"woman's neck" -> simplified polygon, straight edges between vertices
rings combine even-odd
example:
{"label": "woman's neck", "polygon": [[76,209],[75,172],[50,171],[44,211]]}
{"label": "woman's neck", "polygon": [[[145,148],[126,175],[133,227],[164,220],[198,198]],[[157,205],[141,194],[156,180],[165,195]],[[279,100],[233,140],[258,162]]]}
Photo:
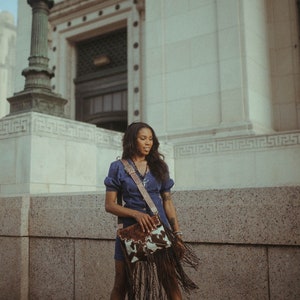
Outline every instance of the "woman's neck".
{"label": "woman's neck", "polygon": [[134,162],[142,162],[146,160],[146,156],[142,156],[136,155],[137,156],[133,156],[132,159]]}

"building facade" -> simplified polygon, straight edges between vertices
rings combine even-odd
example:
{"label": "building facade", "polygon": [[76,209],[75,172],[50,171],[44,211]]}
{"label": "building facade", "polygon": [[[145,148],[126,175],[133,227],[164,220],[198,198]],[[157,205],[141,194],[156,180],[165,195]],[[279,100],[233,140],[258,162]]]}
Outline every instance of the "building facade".
{"label": "building facade", "polygon": [[14,19],[12,15],[8,12],[2,11],[4,12],[0,12],[0,43],[1,47],[0,56],[0,79],[1,83],[0,94],[0,117],[3,117],[9,113],[9,103],[5,100],[10,96],[12,96],[14,90],[15,72],[16,59],[15,55],[16,47],[16,27],[14,23]]}
{"label": "building facade", "polygon": [[[129,122],[142,120],[152,125],[158,136],[175,182],[173,195],[186,240],[191,243],[199,255],[201,263],[199,271],[192,273],[200,288],[193,299],[298,299],[300,295],[300,247],[299,224],[300,202],[300,152],[299,9],[297,0],[143,0],[75,0],[56,2],[49,15],[49,67],[56,73],[51,82],[53,91],[69,101],[65,106],[65,118],[30,112],[10,115],[0,120],[0,150],[5,154],[0,159],[0,168],[7,171],[0,174],[1,215],[5,225],[0,233],[0,253],[15,251],[2,266],[7,271],[1,288],[9,296],[8,281],[14,288],[15,297],[38,299],[53,297],[65,299],[107,299],[112,284],[113,272],[112,257],[115,219],[104,212],[104,181],[110,162],[120,155],[122,133]],[[31,8],[23,1],[19,1],[19,19],[17,53],[16,93],[24,88],[24,79],[21,75],[30,52]],[[14,266],[14,257],[19,259]]]}

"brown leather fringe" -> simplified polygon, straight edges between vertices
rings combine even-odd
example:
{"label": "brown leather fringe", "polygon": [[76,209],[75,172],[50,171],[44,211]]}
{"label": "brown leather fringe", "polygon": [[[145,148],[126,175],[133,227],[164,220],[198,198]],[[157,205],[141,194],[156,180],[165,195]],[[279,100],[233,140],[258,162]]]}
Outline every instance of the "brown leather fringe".
{"label": "brown leather fringe", "polygon": [[[168,236],[173,246],[164,250],[160,250],[151,255],[147,255],[145,261],[139,261],[133,264],[126,260],[126,267],[128,283],[128,300],[162,300],[169,299],[168,296],[171,290],[174,290],[174,283],[177,281],[179,285],[186,294],[190,294],[190,292],[199,288],[189,277],[184,270],[184,267],[190,267],[197,269],[199,262],[199,260],[190,247],[183,242],[181,247],[177,246],[179,241],[170,229],[165,228]],[[184,248],[184,252],[182,252],[182,247]]]}

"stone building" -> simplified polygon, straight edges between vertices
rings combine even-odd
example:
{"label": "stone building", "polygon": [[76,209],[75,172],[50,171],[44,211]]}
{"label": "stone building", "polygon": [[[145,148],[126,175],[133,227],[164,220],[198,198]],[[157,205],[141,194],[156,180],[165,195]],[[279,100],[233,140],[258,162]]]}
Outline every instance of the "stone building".
{"label": "stone building", "polygon": [[6,100],[7,96],[12,96],[14,89],[14,83],[15,75],[14,73],[16,61],[15,55],[16,41],[16,27],[14,23],[14,19],[12,15],[8,12],[4,11],[0,11],[0,48],[1,46],[0,55],[0,112],[0,118],[8,114],[9,112],[9,104]]}
{"label": "stone building", "polygon": [[[154,127],[176,183],[173,196],[185,236],[198,253],[201,263],[199,271],[191,273],[201,288],[190,299],[298,299],[300,295],[300,187],[300,152],[299,9],[297,0],[87,0],[57,1],[50,11],[48,41],[49,69],[55,73],[50,90],[68,100],[64,108],[65,118],[29,109],[11,113],[0,122],[0,169],[6,171],[0,173],[0,214],[3,225],[0,229],[1,270],[5,270],[0,286],[3,295],[18,299],[107,299],[112,285],[113,271],[112,253],[116,219],[104,212],[104,180],[110,163],[121,153],[122,132],[128,123],[139,120],[147,122]],[[19,1],[19,25],[18,30],[16,92],[23,90],[25,79],[21,75],[30,54],[31,7],[24,1]]]}

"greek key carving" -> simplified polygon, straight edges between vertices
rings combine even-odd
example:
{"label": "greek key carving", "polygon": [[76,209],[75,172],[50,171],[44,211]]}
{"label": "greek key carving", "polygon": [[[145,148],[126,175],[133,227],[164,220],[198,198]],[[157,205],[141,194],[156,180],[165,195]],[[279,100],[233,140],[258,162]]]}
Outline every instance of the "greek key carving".
{"label": "greek key carving", "polygon": [[121,147],[121,141],[122,137],[121,133],[118,133],[116,132],[112,134],[107,132],[102,131],[101,132],[99,128],[96,132],[95,136],[95,140],[96,144],[99,144],[109,146],[114,146]]}
{"label": "greek key carving", "polygon": [[16,136],[22,133],[31,131],[32,134],[48,136],[78,141],[80,140],[103,145],[115,147],[115,146],[120,147],[121,145],[122,134],[116,132],[112,133],[98,128],[90,124],[87,124],[46,115],[38,114],[28,114],[23,117],[9,118],[0,120],[0,139]]}
{"label": "greek key carving", "polygon": [[[121,147],[122,134],[117,132],[112,133],[92,125],[40,114],[26,114],[22,116],[0,119],[0,139],[4,139],[26,133],[27,134],[31,131],[32,134],[40,134],[78,141],[83,140],[99,145],[103,145],[111,147]],[[300,145],[300,132],[292,132],[290,133],[276,134],[260,136],[243,137],[237,138],[232,137],[225,139],[217,139],[209,141],[179,145],[174,146],[174,153],[175,157],[181,157],[216,153],[221,152],[248,151],[252,151],[271,148],[298,146]]]}
{"label": "greek key carving", "polygon": [[29,127],[29,122],[28,118],[24,118],[20,117],[22,118],[4,119],[0,120],[0,139],[9,137],[10,136],[17,134],[22,133],[29,131],[30,125]]}
{"label": "greek key carving", "polygon": [[270,148],[274,148],[292,146],[300,146],[300,132],[296,132],[294,133],[276,134],[272,135],[260,136],[244,138],[231,138],[220,140],[216,140],[209,142],[202,142],[190,144],[180,145],[175,146],[175,157],[179,157],[199,155],[221,152],[246,151],[244,150],[250,151]]}

